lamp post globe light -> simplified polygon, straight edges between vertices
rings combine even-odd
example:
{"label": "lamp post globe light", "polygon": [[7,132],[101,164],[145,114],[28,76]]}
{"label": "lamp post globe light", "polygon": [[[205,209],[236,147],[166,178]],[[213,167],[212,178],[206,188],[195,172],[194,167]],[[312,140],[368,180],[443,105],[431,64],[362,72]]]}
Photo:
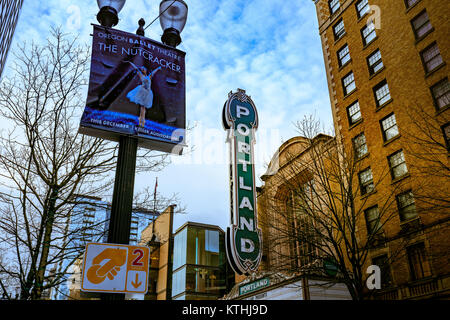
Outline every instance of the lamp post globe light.
{"label": "lamp post globe light", "polygon": [[118,21],[118,14],[124,6],[126,0],[97,0],[97,3],[100,9],[99,13],[97,15],[97,19],[102,26],[111,27],[117,25]]}
{"label": "lamp post globe light", "polygon": [[162,28],[164,32],[161,39],[163,43],[172,47],[175,47],[181,43],[181,39],[180,35],[185,25],[187,19],[188,7],[186,3],[182,0],[163,0],[160,4],[160,23]]}

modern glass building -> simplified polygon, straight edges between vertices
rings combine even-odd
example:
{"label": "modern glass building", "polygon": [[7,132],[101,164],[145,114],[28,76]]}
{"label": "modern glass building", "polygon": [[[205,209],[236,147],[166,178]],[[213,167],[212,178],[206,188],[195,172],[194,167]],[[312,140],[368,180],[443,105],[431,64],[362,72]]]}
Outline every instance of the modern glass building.
{"label": "modern glass building", "polygon": [[[83,195],[76,195],[74,198],[74,206],[70,221],[68,224],[65,236],[67,242],[64,257],[58,264],[55,269],[58,274],[66,274],[67,281],[62,281],[59,285],[54,288],[53,292],[48,294],[52,300],[64,300],[68,298],[70,294],[70,289],[80,276],[80,266],[74,263],[83,251],[87,243],[92,242],[107,243],[109,226],[109,222],[111,211],[111,204],[98,197]],[[131,245],[136,245],[141,241],[140,237],[141,233],[157,213],[143,208],[134,208],[132,212],[129,243]],[[94,294],[82,294],[81,297],[94,297],[99,296]]]}
{"label": "modern glass building", "polygon": [[174,237],[173,269],[172,282],[172,300],[215,300],[223,296],[233,284],[234,274],[228,264],[226,259],[225,250],[225,232],[216,226],[188,222],[177,230]]}
{"label": "modern glass building", "polygon": [[0,60],[0,76],[1,76],[12,40],[17,23],[19,15],[23,2],[23,0],[0,0]]}

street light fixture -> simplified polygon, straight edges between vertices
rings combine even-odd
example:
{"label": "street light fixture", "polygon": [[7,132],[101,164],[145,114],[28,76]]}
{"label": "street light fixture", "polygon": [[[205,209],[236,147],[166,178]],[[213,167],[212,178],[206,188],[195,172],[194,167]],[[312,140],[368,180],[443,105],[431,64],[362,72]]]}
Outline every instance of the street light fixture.
{"label": "street light fixture", "polygon": [[160,23],[162,28],[164,32],[161,39],[163,43],[170,46],[175,47],[181,43],[181,39],[180,35],[185,25],[187,19],[188,7],[186,3],[182,0],[163,0],[160,4]]}
{"label": "street light fixture", "polygon": [[118,24],[118,14],[122,9],[126,1],[127,0],[97,0],[98,5],[100,9],[99,13],[97,15],[97,19],[102,26],[108,27],[112,27]]}

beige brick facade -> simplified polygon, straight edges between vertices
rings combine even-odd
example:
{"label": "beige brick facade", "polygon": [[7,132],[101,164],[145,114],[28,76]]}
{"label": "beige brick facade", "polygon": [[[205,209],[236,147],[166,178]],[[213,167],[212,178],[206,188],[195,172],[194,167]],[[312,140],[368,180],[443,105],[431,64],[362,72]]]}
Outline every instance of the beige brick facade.
{"label": "beige brick facade", "polygon": [[[441,205],[449,200],[449,175],[445,172],[449,162],[444,133],[441,129],[449,120],[450,112],[448,102],[450,98],[449,86],[442,85],[439,94],[433,91],[434,85],[448,81],[450,57],[450,6],[447,1],[421,0],[369,0],[366,14],[359,18],[358,9],[364,10],[366,1],[339,0],[339,5],[333,0],[336,10],[332,15],[329,0],[316,0],[316,5],[334,124],[338,141],[342,141],[346,151],[351,154],[353,138],[364,132],[368,153],[361,159],[363,166],[371,169],[374,181],[378,181],[374,191],[354,201],[366,201],[366,207],[389,205],[394,210],[399,210],[397,196],[410,190],[414,196],[417,216],[411,219],[395,219],[390,220],[384,227],[387,244],[373,250],[372,258],[385,254],[389,257],[396,255],[395,261],[390,267],[393,284],[379,297],[388,299],[423,298],[432,296],[449,297],[450,254],[449,215],[448,205]],[[412,246],[423,244],[426,256],[424,276],[419,278],[413,276]],[[389,157],[399,151],[403,152],[408,173],[398,178],[391,176]],[[393,113],[399,133],[389,139],[384,138],[381,122]],[[368,58],[378,50],[381,55],[382,67],[371,75]],[[441,148],[441,154],[433,152],[425,156],[417,156],[424,152],[426,143],[418,143],[418,139],[431,140],[437,148]],[[348,107],[359,102],[360,119],[351,124]],[[353,74],[354,83],[349,85],[350,92],[345,92],[344,80],[348,74]],[[378,96],[382,103],[377,103],[376,87],[387,84],[389,91],[381,90]],[[374,22],[374,33],[363,31],[369,20]],[[366,235],[366,221],[361,221],[359,237]],[[439,51],[431,50],[429,54],[423,52],[435,45]],[[424,131],[420,130],[414,119],[423,124]],[[345,32],[337,26],[343,20]],[[429,116],[426,121],[420,117],[421,113]],[[364,35],[368,35],[369,42],[364,44]],[[427,65],[436,66],[431,70],[426,70]],[[344,52],[347,45],[350,58]],[[433,131],[427,121],[434,124]],[[345,60],[339,57],[340,49]],[[436,107],[440,98],[441,107]],[[339,59],[346,61],[342,66]],[[336,29],[340,37],[335,37]]]}

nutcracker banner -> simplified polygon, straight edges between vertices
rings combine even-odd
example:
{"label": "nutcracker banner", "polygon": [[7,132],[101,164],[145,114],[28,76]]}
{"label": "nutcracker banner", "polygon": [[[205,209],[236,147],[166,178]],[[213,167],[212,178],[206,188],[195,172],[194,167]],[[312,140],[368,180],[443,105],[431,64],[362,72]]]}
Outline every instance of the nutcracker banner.
{"label": "nutcracker banner", "polygon": [[176,49],[142,36],[100,26],[94,24],[90,77],[87,101],[81,120],[79,132],[85,134],[118,142],[120,135],[133,136],[138,138],[139,146],[149,149],[180,154],[184,145],[185,135],[185,53]]}

